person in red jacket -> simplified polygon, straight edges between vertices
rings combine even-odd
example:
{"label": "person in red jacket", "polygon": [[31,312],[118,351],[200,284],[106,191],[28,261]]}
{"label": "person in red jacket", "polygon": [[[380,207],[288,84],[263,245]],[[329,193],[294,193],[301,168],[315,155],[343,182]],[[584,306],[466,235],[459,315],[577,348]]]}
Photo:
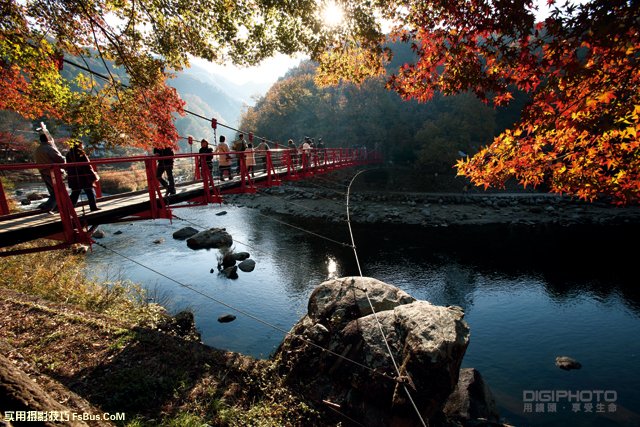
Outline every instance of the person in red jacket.
{"label": "person in red jacket", "polygon": [[[68,183],[71,190],[70,198],[74,206],[76,205],[81,191],[85,192],[91,211],[101,210],[97,206],[93,188],[95,184],[99,179],[98,175],[91,165],[87,165],[71,166],[67,167]],[[87,163],[90,161],[81,144],[77,143],[71,147],[66,156],[67,163]]]}

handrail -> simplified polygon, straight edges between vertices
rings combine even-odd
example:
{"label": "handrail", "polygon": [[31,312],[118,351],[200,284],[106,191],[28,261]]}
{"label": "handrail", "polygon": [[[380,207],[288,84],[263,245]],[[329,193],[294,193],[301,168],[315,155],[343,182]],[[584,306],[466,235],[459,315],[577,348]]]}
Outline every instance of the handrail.
{"label": "handrail", "polygon": [[[245,151],[231,151],[223,153],[182,153],[171,156],[143,155],[127,157],[94,158],[87,162],[63,163],[48,163],[44,164],[32,163],[4,164],[0,164],[0,170],[44,169],[50,168],[53,165],[59,165],[64,168],[69,167],[74,167],[86,165],[89,163],[93,165],[123,163],[143,162],[150,158],[158,160],[163,160],[183,158],[194,158],[208,156],[232,155],[245,154]],[[322,152],[333,154],[339,153],[339,159],[346,158],[353,158],[355,153],[359,153],[360,149],[327,148],[321,149],[311,149],[311,152],[321,153]],[[274,148],[267,150],[254,150],[255,154],[267,152],[291,153],[295,149],[283,148]],[[375,156],[378,152],[372,151],[367,153],[367,156]],[[302,155],[301,150],[295,150],[295,154]],[[348,154],[344,153],[346,149]]]}

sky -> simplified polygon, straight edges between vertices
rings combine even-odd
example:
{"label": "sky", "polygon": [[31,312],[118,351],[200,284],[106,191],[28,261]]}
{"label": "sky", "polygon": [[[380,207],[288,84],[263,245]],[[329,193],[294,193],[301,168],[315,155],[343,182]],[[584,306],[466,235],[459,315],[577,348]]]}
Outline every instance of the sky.
{"label": "sky", "polygon": [[[271,58],[266,59],[259,65],[252,67],[240,67],[229,64],[225,65],[216,64],[197,58],[192,59],[192,62],[204,67],[214,72],[218,72],[223,74],[229,79],[238,84],[243,84],[251,82],[273,84],[290,69],[298,65],[302,59],[309,58],[305,56],[291,57],[281,54],[279,54]],[[546,0],[535,0],[533,1],[538,7],[538,11],[536,14],[536,20],[540,21],[546,18],[550,10]],[[574,0],[573,3],[583,3],[588,0]]]}
{"label": "sky", "polygon": [[301,56],[296,58],[291,57],[281,54],[279,54],[271,58],[265,60],[257,66],[249,67],[238,67],[230,64],[224,65],[216,64],[197,58],[192,59],[191,61],[214,72],[224,74],[226,78],[238,84],[242,84],[250,82],[274,84],[280,77],[284,76],[289,69],[296,66],[305,58]]}

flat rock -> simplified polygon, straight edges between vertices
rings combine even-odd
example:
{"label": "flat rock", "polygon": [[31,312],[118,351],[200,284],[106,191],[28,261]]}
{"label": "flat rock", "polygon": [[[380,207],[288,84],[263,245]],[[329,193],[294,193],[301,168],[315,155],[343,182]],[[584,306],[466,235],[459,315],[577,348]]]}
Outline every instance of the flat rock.
{"label": "flat rock", "polygon": [[192,227],[188,226],[180,229],[176,231],[172,235],[174,239],[180,240],[184,240],[198,233],[198,230]]}
{"label": "flat rock", "polygon": [[225,314],[220,316],[219,316],[217,320],[221,323],[226,323],[234,321],[236,318],[236,316],[231,314]]}
{"label": "flat rock", "polygon": [[192,249],[205,249],[214,248],[231,247],[233,243],[233,240],[230,234],[223,228],[212,228],[200,232],[187,239],[187,246]]}
{"label": "flat rock", "polygon": [[248,258],[250,258],[250,254],[247,252],[234,252],[232,255],[236,261],[242,261]]}
{"label": "flat rock", "polygon": [[254,260],[250,259],[246,259],[244,260],[238,264],[238,267],[241,271],[246,272],[250,272],[254,270],[256,264]]}

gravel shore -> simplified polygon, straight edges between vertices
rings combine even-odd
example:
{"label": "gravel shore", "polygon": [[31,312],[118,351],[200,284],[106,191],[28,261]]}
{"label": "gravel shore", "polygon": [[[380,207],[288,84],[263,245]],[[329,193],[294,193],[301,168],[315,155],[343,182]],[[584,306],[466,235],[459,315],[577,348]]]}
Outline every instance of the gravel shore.
{"label": "gravel shore", "polygon": [[[355,224],[410,225],[433,227],[496,224],[510,224],[526,226],[549,225],[569,226],[576,225],[629,225],[640,224],[640,206],[619,207],[602,203],[588,203],[553,194],[531,193],[430,193],[380,192],[351,192],[349,199],[350,220]],[[258,209],[265,214],[276,214],[305,219],[313,219],[336,223],[344,222],[347,215],[347,204],[346,191],[300,187],[290,184],[277,187],[261,189],[255,194],[230,195],[225,197],[226,203]]]}

